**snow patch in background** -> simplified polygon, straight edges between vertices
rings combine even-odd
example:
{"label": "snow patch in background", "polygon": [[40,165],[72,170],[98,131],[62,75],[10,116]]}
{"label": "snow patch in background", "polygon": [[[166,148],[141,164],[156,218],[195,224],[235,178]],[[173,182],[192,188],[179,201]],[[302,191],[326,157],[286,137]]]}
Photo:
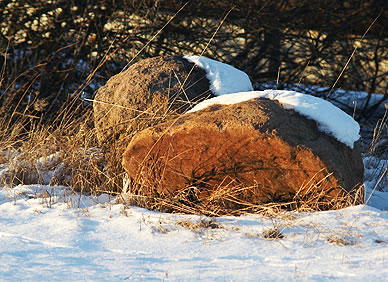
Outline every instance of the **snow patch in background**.
{"label": "snow patch in background", "polygon": [[203,57],[197,56],[185,56],[183,57],[192,63],[201,68],[206,72],[206,76],[210,82],[210,90],[217,96],[239,92],[250,91],[254,90],[252,84],[248,76],[245,72],[239,70],[227,64],[217,61]]}
{"label": "snow patch in background", "polygon": [[364,175],[364,182],[366,194],[365,200],[367,205],[384,211],[388,211],[388,176],[387,172],[388,166],[388,160],[376,158],[372,156],[364,157],[363,161],[365,170]]}
{"label": "snow patch in background", "polygon": [[267,90],[263,91],[257,91],[243,92],[224,95],[206,100],[198,104],[187,113],[195,112],[216,104],[230,105],[258,98],[264,98],[278,101],[284,108],[294,110],[304,116],[317,122],[319,130],[334,137],[339,141],[345,144],[353,150],[354,144],[360,137],[360,126],[353,118],[343,111],[329,102],[313,96],[300,93],[294,91],[274,90]]}

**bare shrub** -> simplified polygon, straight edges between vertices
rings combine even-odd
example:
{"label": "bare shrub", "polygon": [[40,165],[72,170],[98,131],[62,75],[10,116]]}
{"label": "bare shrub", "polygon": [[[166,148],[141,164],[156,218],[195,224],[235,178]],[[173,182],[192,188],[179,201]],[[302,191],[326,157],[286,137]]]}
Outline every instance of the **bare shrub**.
{"label": "bare shrub", "polygon": [[313,90],[311,94],[335,99],[335,87],[363,91],[369,94],[366,102],[356,113],[366,117],[375,111],[377,106],[387,100],[387,93],[376,101],[370,100],[372,92],[386,93],[386,83],[388,54],[384,21],[387,12],[382,9],[385,3],[381,0],[365,1],[353,3],[330,0],[322,2],[304,1],[134,1],[122,0],[107,4],[106,1],[51,1],[47,2],[6,0],[0,2],[0,14],[3,20],[0,25],[0,114],[12,116],[13,123],[18,117],[28,115],[31,119],[52,122],[60,111],[71,106],[81,114],[86,99],[93,99],[95,91],[112,76],[139,59],[164,55],[199,54],[228,63],[248,73],[258,89],[267,87],[269,81],[277,81],[276,88],[281,89],[293,82],[323,86],[319,91]]}

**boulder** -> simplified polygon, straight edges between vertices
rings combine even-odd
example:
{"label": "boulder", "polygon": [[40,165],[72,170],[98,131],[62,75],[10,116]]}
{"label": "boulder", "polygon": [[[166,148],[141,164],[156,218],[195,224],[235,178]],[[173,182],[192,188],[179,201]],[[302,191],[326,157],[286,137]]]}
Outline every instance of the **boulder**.
{"label": "boulder", "polygon": [[322,132],[315,121],[307,118],[290,109],[285,109],[275,100],[259,98],[230,105],[217,104],[195,112],[183,115],[177,120],[160,124],[137,133],[128,145],[123,157],[123,165],[133,183],[130,193],[148,197],[173,198],[184,192],[193,203],[199,203],[217,198],[222,200],[222,205],[240,208],[242,203],[257,204],[295,200],[295,195],[306,196],[318,193],[329,199],[335,199],[360,187],[363,182],[363,163],[357,142],[351,148],[329,135]]}
{"label": "boulder", "polygon": [[209,89],[209,81],[206,77],[205,71],[181,56],[169,56],[167,57],[159,57],[142,60],[132,65],[126,70],[114,76],[102,87],[97,92],[93,106],[95,126],[100,145],[108,146],[113,141],[131,138],[133,132],[162,121],[174,114],[184,112],[194,103],[215,95]]}

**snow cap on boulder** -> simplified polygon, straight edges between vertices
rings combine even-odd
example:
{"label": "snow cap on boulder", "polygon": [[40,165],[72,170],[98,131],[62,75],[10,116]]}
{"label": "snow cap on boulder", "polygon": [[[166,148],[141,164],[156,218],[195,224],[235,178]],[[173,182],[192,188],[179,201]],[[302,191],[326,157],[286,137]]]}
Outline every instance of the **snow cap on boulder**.
{"label": "snow cap on boulder", "polygon": [[195,56],[184,56],[184,58],[193,63],[198,67],[202,68],[206,72],[206,76],[210,83],[210,90],[217,96],[239,92],[250,91],[254,90],[252,84],[247,74],[244,72],[235,68],[230,65],[217,61],[205,57]]}
{"label": "snow cap on boulder", "polygon": [[306,117],[313,120],[317,123],[319,130],[329,135],[334,137],[339,141],[345,144],[352,149],[353,149],[355,142],[359,140],[360,126],[353,118],[340,109],[329,102],[320,98],[292,91],[276,90],[267,90],[263,91],[256,91],[235,93],[212,98],[204,101],[198,104],[188,112],[195,112],[215,104],[230,105],[247,101],[251,99],[264,98],[277,101],[281,104],[283,108],[293,110]]}

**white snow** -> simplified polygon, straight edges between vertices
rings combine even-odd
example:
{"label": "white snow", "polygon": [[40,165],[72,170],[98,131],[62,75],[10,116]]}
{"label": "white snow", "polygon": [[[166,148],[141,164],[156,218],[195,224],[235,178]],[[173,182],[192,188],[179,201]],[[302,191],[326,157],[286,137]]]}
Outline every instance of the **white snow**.
{"label": "white snow", "polygon": [[[117,281],[121,280],[208,281],[261,281],[308,280],[383,281],[388,276],[388,191],[386,183],[378,180],[388,165],[388,161],[367,156],[364,160],[365,166],[365,182],[369,203],[340,210],[310,213],[287,212],[276,217],[266,217],[259,215],[248,215],[237,217],[210,218],[191,215],[181,215],[156,212],[136,207],[127,207],[117,202],[115,198],[106,194],[95,196],[80,195],[63,186],[37,185],[21,185],[14,187],[0,186],[0,281]],[[265,239],[263,234],[276,226],[285,238],[277,239]],[[187,228],[183,223],[197,224],[212,220],[218,228]],[[54,158],[48,157],[42,163]]]}
{"label": "white snow", "polygon": [[366,200],[368,205],[372,206],[381,210],[388,211],[388,160],[380,159],[373,157],[364,157],[364,166],[365,170],[364,177],[364,184],[366,188]]}
{"label": "white snow", "polygon": [[198,104],[192,109],[188,113],[199,111],[216,104],[230,105],[258,98],[264,98],[278,101],[284,108],[293,110],[304,116],[317,122],[319,130],[334,137],[341,142],[353,149],[355,143],[360,137],[359,133],[360,127],[358,123],[350,116],[340,109],[329,102],[313,96],[300,93],[294,91],[276,90],[267,90],[263,91],[255,91],[235,93],[216,97],[204,101]]}
{"label": "white snow", "polygon": [[193,63],[199,67],[205,70],[206,76],[210,82],[210,89],[216,96],[238,92],[249,91],[253,90],[252,84],[247,74],[246,73],[235,68],[230,65],[217,61],[205,57],[195,56],[184,56],[184,58]]}
{"label": "white snow", "polygon": [[[225,217],[213,219],[219,228],[197,228],[192,231],[182,226],[181,222],[199,223],[209,218],[190,215],[177,215],[154,212],[135,207],[126,208],[121,204],[116,204],[105,195],[100,203],[98,198],[73,195],[69,196],[63,187],[31,185],[0,189],[0,276],[2,281],[107,281],[130,280],[212,281],[295,280],[329,280],[382,281],[388,276],[388,213],[368,206],[358,206],[336,211],[309,213],[288,213],[283,216],[272,218],[256,215],[249,215],[238,217]],[[264,239],[262,233],[276,226],[284,236],[282,239]],[[51,193],[51,204],[47,196],[41,195]]]}
{"label": "white snow", "polygon": [[[136,207],[127,207],[117,202],[115,198],[106,194],[95,196],[79,195],[62,186],[38,185],[0,186],[0,281],[112,281],[129,280],[214,281],[301,280],[382,281],[388,277],[388,195],[387,178],[379,180],[388,166],[388,161],[366,156],[365,160],[365,180],[367,204],[334,211],[307,213],[288,212],[273,218],[257,215],[249,215],[238,217],[209,218],[191,215],[181,215],[156,212]],[[48,172],[56,169],[55,165],[58,161],[54,154],[38,160]],[[184,224],[212,220],[218,228],[187,228]],[[263,234],[276,226],[285,238],[277,239],[265,239]],[[0,166],[0,177],[10,164],[5,163]],[[11,157],[19,154],[7,152]]]}

